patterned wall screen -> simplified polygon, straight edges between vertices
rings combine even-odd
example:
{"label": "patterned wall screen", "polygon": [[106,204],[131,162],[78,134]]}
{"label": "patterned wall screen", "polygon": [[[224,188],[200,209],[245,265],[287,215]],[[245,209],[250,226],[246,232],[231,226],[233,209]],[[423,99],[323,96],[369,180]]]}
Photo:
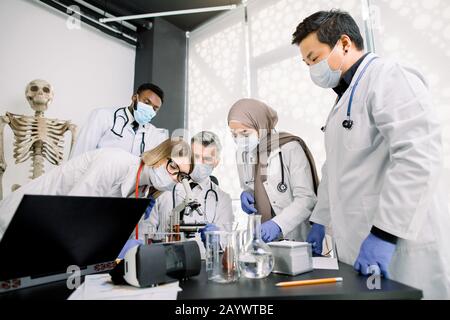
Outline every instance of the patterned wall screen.
{"label": "patterned wall screen", "polygon": [[[316,87],[310,80],[307,67],[302,61],[297,47],[290,44],[293,31],[301,20],[316,11],[337,8],[347,11],[355,18],[367,43],[374,42],[376,53],[385,56],[394,56],[419,68],[429,79],[437,108],[443,120],[447,172],[450,167],[450,66],[450,4],[443,0],[418,1],[386,0],[255,0],[247,2],[247,21],[243,7],[225,14],[189,34],[189,92],[188,121],[190,133],[193,134],[201,130],[213,130],[221,137],[224,147],[221,164],[216,172],[222,188],[231,193],[233,199],[238,199],[240,190],[235,163],[235,147],[226,124],[226,115],[233,102],[242,97],[252,97],[263,100],[278,111],[279,119],[278,130],[287,131],[302,137],[310,147],[320,168],[325,159],[323,134],[320,130],[335,99],[334,92]],[[372,26],[374,39],[366,39],[366,35],[371,34],[365,26]]]}

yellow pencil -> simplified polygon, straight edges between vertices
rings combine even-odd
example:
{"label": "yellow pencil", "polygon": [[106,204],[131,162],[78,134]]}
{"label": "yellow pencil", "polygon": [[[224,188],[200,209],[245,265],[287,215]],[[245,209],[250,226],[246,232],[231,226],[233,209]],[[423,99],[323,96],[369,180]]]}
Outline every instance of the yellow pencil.
{"label": "yellow pencil", "polygon": [[285,287],[298,286],[307,285],[322,284],[331,283],[342,282],[344,278],[340,277],[336,277],[338,278],[327,278],[310,280],[290,281],[277,283],[276,286],[281,287]]}

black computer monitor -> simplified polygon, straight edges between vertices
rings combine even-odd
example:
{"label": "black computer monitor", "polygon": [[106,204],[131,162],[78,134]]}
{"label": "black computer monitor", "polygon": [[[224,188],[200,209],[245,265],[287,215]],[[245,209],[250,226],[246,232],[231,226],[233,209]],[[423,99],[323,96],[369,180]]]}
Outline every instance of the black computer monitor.
{"label": "black computer monitor", "polygon": [[[60,279],[51,276],[58,274],[66,274],[68,266],[74,265],[83,268],[101,263],[114,261],[151,200],[145,199],[59,196],[25,195],[22,200],[0,243],[0,282],[8,280],[26,277],[30,280],[37,279],[55,279]],[[40,281],[27,281],[33,285]]]}

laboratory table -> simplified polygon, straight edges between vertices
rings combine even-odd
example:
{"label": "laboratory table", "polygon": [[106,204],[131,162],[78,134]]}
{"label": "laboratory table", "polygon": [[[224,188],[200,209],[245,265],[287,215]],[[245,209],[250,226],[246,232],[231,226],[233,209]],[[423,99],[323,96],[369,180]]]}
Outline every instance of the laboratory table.
{"label": "laboratory table", "polygon": [[[299,300],[322,299],[326,300],[357,299],[369,300],[378,299],[422,299],[422,291],[382,277],[380,284],[380,289],[368,289],[367,278],[359,275],[348,265],[339,262],[339,270],[316,270],[293,277],[285,275],[273,274],[264,279],[249,279],[241,278],[237,282],[229,284],[223,284],[208,282],[204,262],[200,275],[179,283],[182,290],[178,295],[179,300],[233,299],[263,299],[273,300],[277,299],[290,300]],[[0,300],[27,300],[31,299],[48,300],[60,300],[67,299],[72,292],[66,286],[66,281],[60,281],[39,286],[22,289],[0,294]],[[329,277],[343,277],[343,282],[338,283],[302,286],[280,288],[274,285],[278,282],[285,281],[315,279]]]}

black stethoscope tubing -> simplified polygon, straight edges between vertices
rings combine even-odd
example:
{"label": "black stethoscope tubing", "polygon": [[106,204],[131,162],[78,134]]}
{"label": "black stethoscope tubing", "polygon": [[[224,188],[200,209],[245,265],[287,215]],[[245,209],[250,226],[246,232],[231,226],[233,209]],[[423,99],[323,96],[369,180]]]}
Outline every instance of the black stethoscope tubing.
{"label": "black stethoscope tubing", "polygon": [[[113,127],[112,125],[111,132],[114,134],[122,138],[123,138],[123,132],[126,125],[128,124],[129,120],[128,116],[125,109],[127,107],[123,107],[116,110],[114,114]],[[120,132],[120,134],[114,131],[116,123],[116,122],[118,118],[122,118],[124,121],[124,123]],[[140,153],[142,154],[145,150],[145,132],[142,132],[142,135],[140,147]],[[117,115],[120,110],[123,110],[125,116],[121,115]]]}

